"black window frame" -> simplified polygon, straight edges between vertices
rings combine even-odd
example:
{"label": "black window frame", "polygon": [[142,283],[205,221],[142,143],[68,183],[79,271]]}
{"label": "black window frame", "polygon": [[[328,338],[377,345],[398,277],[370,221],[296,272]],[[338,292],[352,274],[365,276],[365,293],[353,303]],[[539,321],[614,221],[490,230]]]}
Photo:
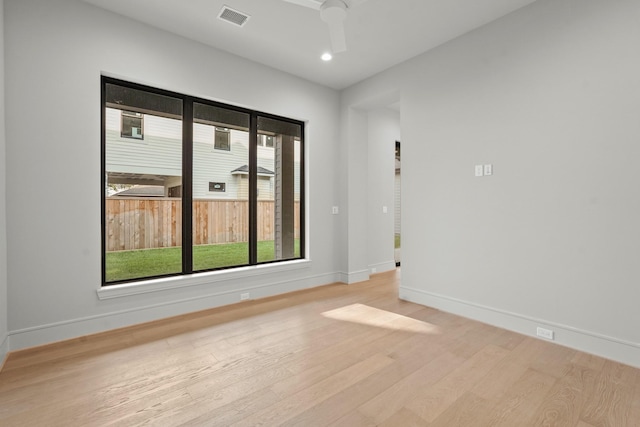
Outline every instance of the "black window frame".
{"label": "black window frame", "polygon": [[[250,118],[249,143],[249,258],[248,264],[202,270],[196,273],[219,270],[231,270],[251,266],[280,263],[293,260],[306,259],[305,180],[305,122],[256,110],[248,109],[139,84],[101,75],[100,87],[101,133],[101,248],[101,281],[103,287],[121,284],[152,280],[164,277],[173,277],[193,274],[193,236],[192,232],[193,218],[193,126],[194,122],[193,111],[193,103],[200,103],[248,114]],[[182,146],[182,272],[142,277],[106,282],[106,198],[105,194],[106,178],[106,88],[108,84],[116,85],[128,88],[180,99],[183,105],[182,124],[183,129]],[[287,122],[300,127],[299,202],[299,256],[293,258],[281,259],[257,262],[257,229],[258,223],[257,214],[258,192],[257,184],[258,174],[257,158],[258,126],[258,117]]]}

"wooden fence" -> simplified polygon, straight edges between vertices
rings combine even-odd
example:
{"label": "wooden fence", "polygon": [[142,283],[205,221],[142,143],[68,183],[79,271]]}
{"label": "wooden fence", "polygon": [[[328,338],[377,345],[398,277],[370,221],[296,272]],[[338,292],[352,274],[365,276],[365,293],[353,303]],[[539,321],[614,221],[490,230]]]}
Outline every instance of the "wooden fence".
{"label": "wooden fence", "polygon": [[[173,198],[106,198],[106,251],[115,251],[180,246],[182,239],[182,217],[181,200]],[[193,208],[193,245],[245,242],[248,240],[248,200],[195,200]],[[258,240],[274,240],[274,201],[258,201]],[[299,212],[299,202],[295,202],[295,237],[299,238],[300,221]]]}

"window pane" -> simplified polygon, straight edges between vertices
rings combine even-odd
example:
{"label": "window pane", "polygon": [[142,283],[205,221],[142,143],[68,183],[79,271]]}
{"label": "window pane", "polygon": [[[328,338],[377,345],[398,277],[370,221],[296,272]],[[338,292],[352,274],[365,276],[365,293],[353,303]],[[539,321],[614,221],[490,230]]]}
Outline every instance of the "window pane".
{"label": "window pane", "polygon": [[193,146],[193,270],[197,271],[249,264],[248,240],[249,236],[248,168],[249,160],[249,114],[200,103],[194,103]]}
{"label": "window pane", "polygon": [[300,177],[301,145],[300,141],[302,130],[300,125],[264,117],[258,117],[258,134],[263,135],[264,145],[258,144],[257,153],[258,175],[257,179],[258,195],[257,218],[258,262],[296,258],[300,257]]}
{"label": "window pane", "polygon": [[[182,100],[106,83],[105,128],[105,282],[114,282],[182,272],[181,233],[182,137]],[[142,139],[144,122],[144,141],[132,143],[131,138]]]}

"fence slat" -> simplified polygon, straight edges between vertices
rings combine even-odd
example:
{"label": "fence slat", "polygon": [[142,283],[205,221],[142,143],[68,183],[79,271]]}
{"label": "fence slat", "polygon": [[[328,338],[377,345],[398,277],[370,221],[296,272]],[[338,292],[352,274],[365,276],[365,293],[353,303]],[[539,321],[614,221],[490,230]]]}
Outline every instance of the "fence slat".
{"label": "fence slat", "polygon": [[[106,239],[106,248],[108,252],[115,251],[180,246],[182,239],[182,217],[181,200],[172,198],[107,198],[105,207]],[[193,211],[193,235],[194,245],[244,242],[248,241],[248,200],[194,200]],[[258,201],[258,240],[274,240],[274,201]],[[300,236],[299,202],[296,202],[294,224],[296,238]]]}

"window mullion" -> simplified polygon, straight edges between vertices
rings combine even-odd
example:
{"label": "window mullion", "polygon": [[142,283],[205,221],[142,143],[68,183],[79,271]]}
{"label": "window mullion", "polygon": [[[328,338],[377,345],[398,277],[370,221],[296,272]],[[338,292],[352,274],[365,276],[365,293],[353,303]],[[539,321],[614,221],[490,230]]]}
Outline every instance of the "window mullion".
{"label": "window mullion", "polygon": [[182,269],[184,274],[189,274],[193,272],[193,251],[192,218],[193,196],[192,185],[193,179],[192,175],[193,169],[193,99],[189,97],[185,97],[183,101],[183,123],[182,134],[183,140],[182,169],[183,167],[182,178]]}
{"label": "window mullion", "polygon": [[103,77],[101,81],[101,145],[101,191],[100,195],[101,203],[101,261],[102,265],[101,272],[101,282],[103,286],[106,284],[106,254],[107,250],[106,245],[106,240],[107,236],[106,229],[106,201],[107,193],[106,150],[106,102],[107,98],[106,89],[106,84]]}
{"label": "window mullion", "polygon": [[253,112],[250,117],[249,148],[249,189],[248,193],[249,201],[249,264],[253,265],[257,264],[257,237],[257,198],[258,194],[257,187],[257,142],[258,138],[257,131],[257,115]]}

